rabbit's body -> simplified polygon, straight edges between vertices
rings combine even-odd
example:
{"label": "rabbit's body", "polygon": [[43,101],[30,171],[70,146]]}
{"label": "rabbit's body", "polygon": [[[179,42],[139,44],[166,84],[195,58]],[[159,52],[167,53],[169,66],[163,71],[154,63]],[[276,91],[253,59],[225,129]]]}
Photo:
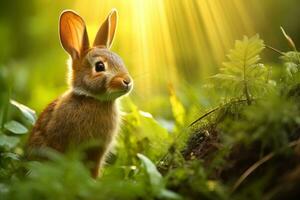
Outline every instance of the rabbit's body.
{"label": "rabbit's body", "polygon": [[115,10],[113,10],[101,27],[96,37],[93,47],[89,47],[88,39],[85,24],[81,17],[72,11],[66,11],[61,15],[60,24],[60,34],[62,45],[67,52],[71,55],[72,61],[70,68],[70,75],[69,80],[70,86],[70,90],[54,101],[42,112],[33,129],[29,138],[27,148],[27,155],[34,158],[34,152],[45,147],[54,149],[62,153],[84,144],[92,143],[92,146],[88,146],[84,151],[86,164],[90,169],[93,177],[97,177],[99,167],[102,163],[113,142],[119,126],[119,117],[116,99],[121,96],[129,92],[132,87],[132,82],[127,70],[123,62],[119,56],[109,50],[114,34],[116,26],[117,14]]}
{"label": "rabbit's body", "polygon": [[68,148],[94,140],[103,144],[105,148],[109,146],[115,135],[119,123],[118,110],[115,102],[113,101],[102,102],[89,96],[75,94],[72,92],[68,92],[61,97],[50,104],[41,115],[32,131],[29,141],[31,147],[40,146],[50,147],[61,152],[65,152]]}
{"label": "rabbit's body", "polygon": [[69,91],[61,97],[50,104],[48,106],[41,115],[32,131],[29,140],[30,148],[28,151],[43,147],[51,148],[63,153],[69,149],[75,148],[81,144],[87,144],[93,141],[93,145],[97,144],[93,150],[91,149],[86,153],[87,162],[94,162],[89,164],[91,165],[92,174],[95,178],[98,173],[98,168],[102,163],[104,158],[114,140],[118,127],[119,117],[116,102],[112,101],[102,102],[94,98],[83,95],[79,95]]}

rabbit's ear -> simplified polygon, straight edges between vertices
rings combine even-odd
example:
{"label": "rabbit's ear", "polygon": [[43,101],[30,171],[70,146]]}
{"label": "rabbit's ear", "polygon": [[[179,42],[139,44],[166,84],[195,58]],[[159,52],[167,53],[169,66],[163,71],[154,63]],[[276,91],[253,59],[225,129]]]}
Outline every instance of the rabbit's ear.
{"label": "rabbit's ear", "polygon": [[60,40],[63,47],[67,52],[71,55],[72,59],[79,59],[83,52],[89,48],[89,42],[85,23],[83,19],[77,14],[73,11],[67,10],[68,11],[63,11],[60,17],[59,28]]}
{"label": "rabbit's ear", "polygon": [[113,9],[109,14],[108,16],[101,26],[97,34],[93,45],[96,46],[104,46],[109,49],[111,47],[114,37],[117,25],[117,20],[118,16],[117,11],[116,9]]}

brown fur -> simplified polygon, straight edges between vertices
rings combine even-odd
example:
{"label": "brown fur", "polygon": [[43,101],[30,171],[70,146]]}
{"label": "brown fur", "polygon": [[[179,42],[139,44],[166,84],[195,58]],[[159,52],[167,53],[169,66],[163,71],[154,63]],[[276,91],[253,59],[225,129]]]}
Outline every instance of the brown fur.
{"label": "brown fur", "polygon": [[[85,163],[90,169],[92,175],[95,179],[98,175],[99,168],[103,163],[105,156],[109,150],[117,132],[119,123],[119,117],[116,99],[121,96],[129,92],[132,86],[131,79],[123,62],[119,56],[109,50],[114,34],[117,17],[116,11],[112,11],[101,27],[94,43],[96,46],[89,48],[85,24],[81,17],[72,11],[65,11],[62,15],[60,21],[60,33],[62,45],[72,58],[72,64],[70,82],[71,89],[50,104],[46,108],[41,114],[34,127],[28,140],[27,151],[29,158],[34,158],[34,152],[46,147],[51,148],[63,153],[78,147],[79,145],[92,142],[93,146],[85,150]],[[105,71],[95,71],[95,63],[100,61],[105,63]]]}
{"label": "brown fur", "polygon": [[98,172],[98,168],[108,150],[110,145],[116,134],[118,121],[118,112],[115,102],[102,102],[90,97],[76,95],[69,91],[61,97],[50,104],[41,115],[32,131],[28,143],[29,145],[28,152],[37,148],[44,147],[49,147],[63,153],[74,146],[76,146],[93,141],[97,141],[97,149],[93,148],[88,150],[87,159],[89,161],[93,161],[91,168],[93,176],[96,177]]}

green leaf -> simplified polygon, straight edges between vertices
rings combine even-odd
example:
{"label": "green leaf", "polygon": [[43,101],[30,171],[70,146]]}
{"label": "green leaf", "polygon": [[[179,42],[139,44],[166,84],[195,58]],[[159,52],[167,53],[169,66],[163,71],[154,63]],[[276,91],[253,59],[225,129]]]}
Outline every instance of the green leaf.
{"label": "green leaf", "polygon": [[[156,119],[148,112],[143,111],[138,109],[132,102],[129,98],[125,99],[126,105],[130,107],[130,112],[123,113],[123,119],[126,123],[122,130],[124,134],[122,134],[126,139],[131,142],[125,142],[121,144],[125,146],[124,148],[129,148],[132,150],[125,152],[132,154],[131,157],[135,157],[137,153],[142,153],[148,155],[151,159],[155,159],[159,157],[168,151],[169,145],[172,141],[172,136],[168,133],[167,129],[160,125]],[[136,134],[131,134],[133,132]]]}
{"label": "green leaf", "polygon": [[10,103],[19,109],[27,120],[33,125],[35,122],[37,118],[36,115],[35,111],[22,104],[19,103],[13,100],[10,100]]}
{"label": "green leaf", "polygon": [[24,126],[18,122],[13,120],[11,121],[10,121],[6,123],[5,122],[4,128],[5,128],[11,132],[17,134],[24,134],[28,132],[28,129]]}
{"label": "green leaf", "polygon": [[143,163],[147,173],[149,177],[150,183],[150,184],[156,188],[159,188],[164,185],[163,180],[161,175],[158,171],[156,167],[151,160],[142,154],[137,153],[139,154],[137,154],[138,157],[142,162]]}
{"label": "green leaf", "polygon": [[2,134],[1,136],[0,134],[0,147],[6,147],[10,149],[13,148],[19,143],[20,139],[16,137],[12,136],[7,136]]}
{"label": "green leaf", "polygon": [[180,196],[176,193],[172,191],[164,189],[163,188],[160,192],[159,197],[165,199],[182,199],[181,196]]}
{"label": "green leaf", "polygon": [[138,153],[137,155],[138,157],[142,162],[145,168],[152,188],[157,196],[161,198],[168,199],[181,199],[181,197],[177,194],[176,193],[169,190],[165,189],[165,186],[164,181],[161,174],[158,171],[156,167],[152,161],[144,155]]}

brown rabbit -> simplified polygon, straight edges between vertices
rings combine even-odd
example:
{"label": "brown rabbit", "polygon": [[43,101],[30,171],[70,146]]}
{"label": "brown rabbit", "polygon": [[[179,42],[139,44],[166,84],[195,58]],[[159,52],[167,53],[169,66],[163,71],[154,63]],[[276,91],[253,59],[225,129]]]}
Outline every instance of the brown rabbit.
{"label": "brown rabbit", "polygon": [[115,33],[117,24],[117,10],[112,10],[100,28],[97,34],[92,47],[90,47],[85,23],[81,17],[73,11],[68,10],[61,13],[59,25],[60,40],[63,47],[71,57],[70,77],[69,78],[70,89],[61,96],[48,105],[48,107],[42,112],[33,129],[29,138],[27,146],[27,155],[33,159],[33,153],[45,147],[51,148],[63,153],[78,145],[88,142],[92,142],[96,144],[85,151],[86,155],[86,163],[90,163],[89,167],[94,178],[98,177],[98,172],[101,165],[114,140],[119,124],[119,117],[116,99],[130,91],[132,87],[132,80],[121,58],[116,54],[109,50],[111,46]]}

